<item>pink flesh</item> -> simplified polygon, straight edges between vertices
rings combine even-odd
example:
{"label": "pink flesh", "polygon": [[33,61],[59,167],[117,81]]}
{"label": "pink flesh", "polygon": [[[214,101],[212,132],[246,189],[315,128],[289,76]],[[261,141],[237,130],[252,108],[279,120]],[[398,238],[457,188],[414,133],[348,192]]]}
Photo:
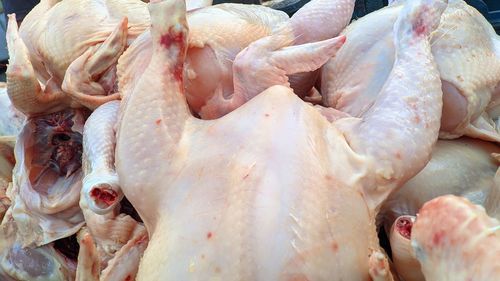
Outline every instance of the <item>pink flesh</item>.
{"label": "pink flesh", "polygon": [[91,197],[95,199],[95,201],[99,204],[103,204],[107,207],[112,205],[116,200],[117,196],[116,192],[112,190],[107,190],[98,188],[94,188],[91,192]]}
{"label": "pink flesh", "polygon": [[411,237],[411,232],[413,224],[409,218],[401,218],[397,220],[396,224],[396,228],[399,233],[404,237],[408,239],[412,238]]}

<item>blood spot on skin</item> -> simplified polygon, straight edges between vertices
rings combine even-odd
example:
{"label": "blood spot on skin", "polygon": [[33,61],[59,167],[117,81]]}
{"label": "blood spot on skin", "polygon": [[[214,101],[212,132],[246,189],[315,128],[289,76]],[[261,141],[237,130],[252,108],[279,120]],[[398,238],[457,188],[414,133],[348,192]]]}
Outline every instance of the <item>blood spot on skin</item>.
{"label": "blood spot on skin", "polygon": [[396,223],[396,228],[399,233],[404,237],[408,239],[412,238],[411,237],[411,232],[413,224],[411,220],[408,218],[399,218]]}
{"label": "blood spot on skin", "polygon": [[436,231],[438,232],[434,233],[432,240],[432,243],[435,245],[440,245],[444,239],[443,238],[445,237],[445,233],[442,231]]}
{"label": "blood spot on skin", "polygon": [[208,232],[206,236],[208,241],[209,240],[211,239],[213,235],[212,232]]}
{"label": "blood spot on skin", "polygon": [[98,203],[103,203],[108,206],[112,205],[116,200],[117,196],[116,192],[113,191],[103,190],[99,188],[94,188],[91,192],[91,197],[95,199]]}
{"label": "blood spot on skin", "polygon": [[425,33],[426,31],[426,27],[423,23],[422,19],[419,19],[413,27],[413,29],[417,35],[421,35]]}
{"label": "blood spot on skin", "polygon": [[418,36],[424,35],[428,33],[428,23],[424,20],[428,18],[426,15],[428,12],[428,7],[423,6],[418,15],[414,15],[416,16],[416,20],[413,24],[413,30],[416,34]]}
{"label": "blood spot on skin", "polygon": [[155,121],[156,125],[160,125],[160,124],[162,120],[160,119],[158,119]]}
{"label": "blood spot on skin", "polygon": [[126,281],[131,281],[132,279],[131,275],[127,275],[127,277],[123,280]]}
{"label": "blood spot on skin", "polygon": [[[170,27],[167,33],[163,34],[160,38],[160,42],[159,42],[161,46],[167,49],[175,46],[179,48],[179,56],[183,56],[181,54],[185,53],[186,49],[185,38],[185,33],[177,31]],[[179,81],[183,81],[183,60],[179,60],[173,64],[173,75],[175,80]]]}
{"label": "blood spot on skin", "polygon": [[184,40],[184,33],[180,32],[173,31],[173,27],[170,27],[167,33],[161,36],[160,39],[160,45],[164,47],[165,48],[169,48],[173,45],[176,44],[182,44]]}
{"label": "blood spot on skin", "polygon": [[333,252],[337,252],[339,248],[339,247],[338,243],[334,241],[334,242],[331,243],[331,249]]}
{"label": "blood spot on skin", "polygon": [[402,159],[402,156],[400,152],[398,152],[400,151],[396,152],[395,157],[400,160]]}

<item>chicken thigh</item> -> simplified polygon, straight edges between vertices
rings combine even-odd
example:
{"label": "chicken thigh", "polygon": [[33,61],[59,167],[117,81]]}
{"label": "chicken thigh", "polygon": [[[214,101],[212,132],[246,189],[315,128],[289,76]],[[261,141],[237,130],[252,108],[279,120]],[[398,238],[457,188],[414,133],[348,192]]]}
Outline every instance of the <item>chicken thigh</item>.
{"label": "chicken thigh", "polygon": [[[137,280],[157,280],[162,279],[185,280],[201,279],[244,280],[393,280],[379,248],[374,218],[381,204],[394,189],[422,169],[430,158],[431,149],[437,139],[441,116],[442,96],[439,74],[430,49],[429,35],[437,26],[446,2],[429,0],[409,1],[394,26],[394,40],[398,51],[394,66],[374,106],[360,118],[343,118],[331,123],[314,108],[297,97],[290,88],[280,85],[270,87],[240,107],[223,117],[215,120],[198,120],[191,115],[184,96],[183,71],[188,45],[188,28],[184,1],[180,0],[150,1],[152,57],[125,103],[121,103],[116,153],[116,167],[122,190],[144,220],[150,240],[140,264]],[[243,75],[254,75],[249,68]]]}
{"label": "chicken thigh", "polygon": [[[444,102],[440,138],[455,138],[464,135],[491,141],[500,141],[500,135],[494,122],[500,113],[493,109],[499,103],[491,96],[498,97],[500,77],[500,40],[490,23],[476,10],[461,0],[451,0],[443,15],[440,26],[432,35],[431,40],[432,52],[436,60],[441,77]],[[369,14],[348,26],[343,32],[349,39],[336,56],[328,62],[322,70],[321,89],[324,104],[355,116],[360,116],[370,108],[377,98],[377,94],[390,74],[394,60],[395,52],[391,32],[394,23],[406,1],[394,1],[392,5]]]}

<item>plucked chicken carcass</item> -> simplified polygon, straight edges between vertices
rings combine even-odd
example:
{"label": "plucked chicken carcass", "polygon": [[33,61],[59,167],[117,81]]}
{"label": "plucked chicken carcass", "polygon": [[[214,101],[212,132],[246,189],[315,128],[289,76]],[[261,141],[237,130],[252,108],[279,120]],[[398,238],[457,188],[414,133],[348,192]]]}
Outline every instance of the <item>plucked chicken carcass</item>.
{"label": "plucked chicken carcass", "polygon": [[40,246],[76,233],[84,223],[83,216],[78,204],[82,181],[81,159],[82,149],[82,136],[84,121],[89,113],[83,110],[68,109],[60,112],[28,118],[16,142],[15,151],[16,164],[13,171],[12,206],[12,216],[16,223],[20,241],[23,246]]}
{"label": "plucked chicken carcass", "polygon": [[[360,118],[342,118],[331,123],[313,107],[300,100],[289,88],[281,85],[270,87],[234,111],[219,119],[208,121],[193,118],[187,106],[182,76],[189,37],[184,0],[152,1],[149,6],[151,17],[152,58],[120,111],[116,155],[116,166],[122,190],[139,212],[149,233],[150,241],[139,266],[137,280],[173,279],[180,280],[219,278],[223,280],[306,280],[391,280],[387,262],[380,251],[375,226],[375,217],[381,204],[394,188],[413,176],[426,165],[438,134],[441,114],[442,96],[439,74],[431,53],[429,35],[437,26],[446,4],[442,1],[408,1],[394,27],[394,39],[398,54],[391,72],[374,106]],[[247,74],[242,68],[241,75],[253,75],[251,66]]]}
{"label": "plucked chicken carcass", "polygon": [[379,218],[389,236],[394,265],[399,275],[406,281],[426,281],[420,269],[420,265],[410,244],[411,226],[414,222],[414,217],[425,203],[440,196],[451,194],[466,198],[475,204],[486,206],[490,216],[500,218],[496,212],[499,199],[497,194],[500,186],[495,179],[495,175],[498,169],[498,161],[491,155],[499,152],[500,148],[495,144],[483,141],[466,138],[462,138],[455,140],[439,140],[433,150],[431,160],[421,172],[407,182],[400,190],[390,195],[384,204],[380,213]]}
{"label": "plucked chicken carcass", "polygon": [[443,195],[452,194],[466,198],[475,204],[484,205],[490,193],[495,187],[494,177],[500,163],[491,155],[500,152],[500,148],[496,145],[489,142],[467,138],[462,138],[455,140],[439,140],[433,150],[431,160],[421,172],[411,179],[400,189],[389,197],[384,204],[380,216],[387,232],[397,217],[404,215],[415,215],[425,202]]}
{"label": "plucked chicken carcass", "polygon": [[149,16],[143,2],[135,0],[42,0],[24,19],[18,33],[14,14],[10,16],[7,39],[10,57],[7,75],[8,94],[17,108],[27,115],[56,112],[66,108],[86,106],[92,109],[104,102],[118,98],[115,87],[116,69],[115,65],[118,58],[129,44],[149,26]]}
{"label": "plucked chicken carcass", "polygon": [[[431,36],[432,52],[438,65],[442,82],[444,104],[440,138],[454,138],[464,135],[492,141],[500,141],[500,135],[495,122],[499,115],[498,109],[500,84],[500,39],[486,19],[476,10],[461,0],[451,0],[443,15],[439,28]],[[369,14],[348,26],[343,32],[349,39],[337,55],[322,70],[322,91],[324,105],[332,107],[355,116],[359,116],[366,112],[375,101],[378,93],[391,71],[395,53],[391,32],[394,23],[406,1],[394,1],[392,5]]]}
{"label": "plucked chicken carcass", "polygon": [[500,222],[496,219],[489,217],[483,207],[473,204],[465,198],[452,195],[446,195],[434,199],[424,204],[416,217],[400,217],[393,228],[393,239],[398,242],[398,249],[407,254],[400,272],[405,274],[404,280],[413,281],[436,281],[447,280],[466,281],[470,280],[487,281],[497,280],[500,275],[500,265],[498,261],[500,257]]}
{"label": "plucked chicken carcass", "polygon": [[[318,69],[328,58],[332,57],[345,41],[344,37],[334,38],[347,24],[351,16],[354,0],[339,0],[333,1],[315,0],[308,4],[289,20],[285,13],[261,6],[253,6],[237,4],[223,4],[192,11],[186,16],[190,30],[188,41],[186,64],[184,69],[185,93],[190,108],[198,115],[205,119],[213,119],[227,114],[276,82],[287,86],[289,82],[287,75],[291,75],[292,83],[300,94],[303,88],[311,89],[317,75],[313,73],[307,74],[301,73]],[[125,52],[118,62],[118,75],[120,92],[126,103],[126,98],[135,87],[135,83],[149,63],[152,53],[151,35],[149,31],[142,34]],[[241,73],[247,71],[252,66],[256,80]],[[244,76],[251,81],[240,81]],[[332,17],[338,20],[329,21]],[[311,22],[312,17],[318,18]],[[311,45],[303,44],[317,42]],[[318,10],[324,11],[318,14]]]}

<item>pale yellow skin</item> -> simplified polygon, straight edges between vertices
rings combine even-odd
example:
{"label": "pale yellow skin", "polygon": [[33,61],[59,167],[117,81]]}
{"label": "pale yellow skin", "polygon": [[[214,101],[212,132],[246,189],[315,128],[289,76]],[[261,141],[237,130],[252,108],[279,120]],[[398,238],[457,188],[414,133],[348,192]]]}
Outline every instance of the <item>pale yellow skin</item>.
{"label": "pale yellow skin", "polygon": [[[444,103],[440,138],[456,138],[464,135],[491,141],[500,141],[500,134],[494,122],[498,119],[498,87],[500,80],[500,39],[486,19],[476,10],[461,0],[450,0],[439,27],[431,36],[432,51],[439,69],[444,91],[443,99]],[[322,70],[321,89],[324,104],[355,116],[360,116],[370,108],[377,98],[377,94],[390,74],[394,60],[395,52],[392,37],[392,27],[406,0],[395,2],[389,6],[374,12],[352,23],[342,32],[348,39],[345,45],[334,58],[329,61]]]}
{"label": "pale yellow skin", "polygon": [[[97,108],[86,121],[84,129],[83,148],[83,170],[84,176],[79,205],[82,210],[87,229],[80,233],[80,244],[87,254],[80,254],[78,262],[79,280],[99,280],[104,281],[123,280],[128,276],[132,277],[136,274],[140,258],[147,245],[147,235],[144,225],[136,221],[128,215],[120,214],[120,201],[123,197],[118,181],[114,166],[115,133],[114,128],[120,101],[111,101]],[[92,196],[93,189],[98,189],[102,192],[108,192],[116,195],[115,200],[108,205]]]}
{"label": "pale yellow skin", "polygon": [[[430,53],[428,34],[436,27],[445,4],[439,1],[411,1],[395,27],[395,40],[399,50],[393,71],[386,83],[375,106],[361,118],[343,118],[331,123],[315,109],[301,100],[286,86],[272,86],[221,119],[202,121],[192,116],[186,103],[183,84],[179,74],[185,60],[188,34],[184,2],[180,0],[151,2],[153,57],[121,109],[118,128],[116,166],[122,189],[143,219],[150,236],[150,242],[140,263],[137,280],[287,280],[298,279],[319,280],[392,280],[387,264],[379,250],[375,227],[375,216],[382,202],[395,187],[414,175],[426,165],[438,134],[442,94],[438,71]],[[417,33],[412,26],[420,22],[423,26],[424,33]]]}
{"label": "pale yellow skin", "polygon": [[450,195],[446,195],[427,202],[420,210],[412,230],[411,240],[416,256],[420,263],[426,281],[466,281],[470,280],[485,281],[497,281],[500,274],[500,222],[495,219],[488,217],[483,207],[471,203],[467,199]]}
{"label": "pale yellow skin", "polygon": [[464,137],[456,140],[439,140],[433,150],[431,159],[424,169],[406,183],[386,200],[379,215],[379,223],[383,224],[387,233],[396,218],[402,215],[416,215],[424,203],[442,195],[451,194],[464,197],[475,204],[484,205],[491,191],[495,189],[494,177],[499,165],[498,161],[492,157],[492,153],[500,153],[500,147],[493,143]]}
{"label": "pale yellow skin", "polygon": [[[189,12],[187,16],[188,25],[190,29],[187,54],[184,71],[185,93],[188,103],[193,112],[205,119],[214,119],[227,114],[270,86],[277,84],[289,86],[288,75],[316,70],[335,54],[345,41],[345,37],[331,38],[347,24],[346,15],[352,13],[351,4],[352,0],[343,0],[339,3],[320,1],[310,2],[311,9],[303,11],[302,15],[289,20],[285,13],[258,5],[226,4],[217,5]],[[117,65],[120,95],[126,100],[140,77],[151,60],[152,50],[151,34],[148,30],[141,35],[120,58]],[[324,26],[307,22],[311,18],[311,14],[321,8],[329,15],[339,19]],[[309,30],[309,36],[300,33],[305,29],[329,30],[322,36],[312,36],[313,33]],[[242,81],[242,71],[249,71],[250,66],[255,74],[253,78],[246,76],[249,81]],[[310,83],[307,77],[296,77],[295,84],[305,85]],[[324,40],[304,47],[301,44],[314,42]]]}
{"label": "pale yellow skin", "polygon": [[133,0],[120,1],[114,0],[102,0],[98,1],[88,0],[42,0],[24,19],[18,34],[15,15],[10,15],[7,38],[10,57],[7,73],[7,82],[9,93],[14,105],[25,114],[30,115],[55,112],[68,107],[79,107],[84,106],[92,109],[106,101],[119,98],[117,94],[113,96],[113,89],[115,70],[114,65],[126,46],[149,26],[149,16],[145,8],[145,3]]}

